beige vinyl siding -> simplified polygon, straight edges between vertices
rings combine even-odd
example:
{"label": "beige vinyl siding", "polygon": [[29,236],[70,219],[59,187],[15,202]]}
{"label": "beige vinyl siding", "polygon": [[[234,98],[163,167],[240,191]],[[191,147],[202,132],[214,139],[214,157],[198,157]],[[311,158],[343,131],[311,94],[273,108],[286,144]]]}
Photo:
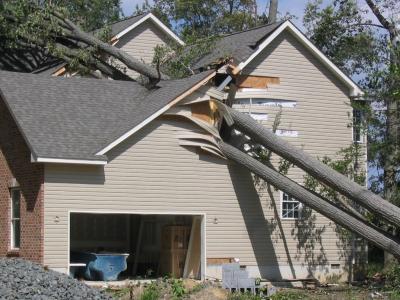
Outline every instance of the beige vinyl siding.
{"label": "beige vinyl siding", "polygon": [[[280,84],[276,85],[271,84],[265,94],[267,98],[297,101],[297,105],[293,108],[283,108],[279,128],[298,131],[298,138],[288,138],[293,144],[304,149],[311,154],[319,157],[328,156],[333,158],[337,152],[342,148],[350,146],[352,139],[352,130],[348,127],[351,122],[351,113],[350,100],[348,96],[348,90],[332,73],[328,71],[316,57],[310,52],[292,35],[288,32],[284,31],[257,57],[245,68],[244,73],[254,75],[280,77]],[[268,127],[272,127],[278,108],[264,107],[253,107],[251,111],[267,113],[269,117],[268,121],[262,123]]]}
{"label": "beige vinyl siding", "polygon": [[[287,257],[270,201],[262,194],[258,195],[250,175],[246,170],[206,154],[199,154],[194,150],[178,146],[178,135],[193,129],[199,129],[188,123],[162,120],[156,120],[108,154],[111,162],[104,167],[104,174],[101,167],[89,166],[78,166],[46,165],[45,178],[45,218],[44,263],[54,268],[66,268],[68,253],[68,210],[77,210],[107,212],[114,211],[206,214],[206,239],[207,257],[235,257],[240,258],[241,263],[251,266],[268,266],[287,265]],[[302,248],[298,249],[295,223],[283,221],[282,224],[292,259],[297,266],[303,263],[305,254]],[[324,233],[321,238],[325,254],[332,263],[340,260],[335,245],[337,241],[330,228],[324,221]],[[312,255],[317,257],[321,252],[318,245]],[[318,220],[314,226],[319,227]],[[213,223],[216,217],[217,224]]]}
{"label": "beige vinyl siding", "polygon": [[[154,54],[154,48],[158,45],[165,45],[169,42],[169,38],[166,33],[161,30],[155,25],[153,21],[147,20],[134,29],[123,36],[116,45],[117,47],[122,49],[130,55],[144,62],[144,63],[151,64]],[[138,75],[139,74],[127,68],[127,74],[137,78]]]}

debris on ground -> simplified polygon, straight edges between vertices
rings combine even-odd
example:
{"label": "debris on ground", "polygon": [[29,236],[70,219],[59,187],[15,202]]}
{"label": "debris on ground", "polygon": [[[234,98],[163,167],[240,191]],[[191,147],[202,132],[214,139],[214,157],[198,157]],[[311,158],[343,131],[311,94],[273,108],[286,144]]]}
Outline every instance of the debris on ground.
{"label": "debris on ground", "polygon": [[42,300],[47,299],[57,299],[61,300],[66,299],[70,300],[79,299],[103,300],[104,299],[111,300],[113,297],[98,289],[92,288],[64,274],[54,271],[46,269],[39,264],[21,259],[9,258],[0,258],[0,299],[38,299]]}

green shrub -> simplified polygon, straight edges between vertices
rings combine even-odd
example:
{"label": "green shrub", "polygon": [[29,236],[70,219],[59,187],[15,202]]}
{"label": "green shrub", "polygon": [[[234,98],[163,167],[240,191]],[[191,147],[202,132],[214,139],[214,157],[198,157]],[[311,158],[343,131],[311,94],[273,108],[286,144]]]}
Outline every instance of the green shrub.
{"label": "green shrub", "polygon": [[400,264],[398,263],[393,263],[392,265],[386,273],[386,283],[385,281],[386,288],[387,288],[394,291],[395,292],[400,294]]}
{"label": "green shrub", "polygon": [[140,300],[158,300],[160,297],[160,289],[155,283],[151,283],[150,285],[146,287],[140,297]]}
{"label": "green shrub", "polygon": [[180,299],[185,295],[186,291],[183,284],[183,280],[179,279],[172,279],[171,282],[171,289],[174,299]]}

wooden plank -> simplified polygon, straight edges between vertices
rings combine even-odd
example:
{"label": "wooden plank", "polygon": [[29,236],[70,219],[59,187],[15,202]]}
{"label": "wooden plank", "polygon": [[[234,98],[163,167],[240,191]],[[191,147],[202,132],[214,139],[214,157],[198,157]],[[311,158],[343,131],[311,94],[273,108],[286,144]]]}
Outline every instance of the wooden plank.
{"label": "wooden plank", "polygon": [[201,217],[193,217],[193,221],[190,236],[189,245],[184,268],[183,277],[195,278],[198,279],[200,270],[201,258]]}
{"label": "wooden plank", "polygon": [[192,116],[208,123],[212,125],[216,125],[218,122],[219,117],[218,106],[213,102],[215,101],[203,101],[205,102],[200,102],[191,104],[191,108]]}
{"label": "wooden plank", "polygon": [[233,263],[234,262],[234,258],[229,257],[227,258],[207,258],[207,265],[220,265],[229,263]]}
{"label": "wooden plank", "polygon": [[280,84],[280,78],[278,77],[257,76],[248,75],[238,75],[236,79],[236,85],[240,88],[267,88],[269,84]]}
{"label": "wooden plank", "polygon": [[191,105],[192,116],[204,121],[208,123],[211,123],[212,120],[211,115],[211,111],[209,103],[209,101],[204,101],[206,102],[195,103]]}

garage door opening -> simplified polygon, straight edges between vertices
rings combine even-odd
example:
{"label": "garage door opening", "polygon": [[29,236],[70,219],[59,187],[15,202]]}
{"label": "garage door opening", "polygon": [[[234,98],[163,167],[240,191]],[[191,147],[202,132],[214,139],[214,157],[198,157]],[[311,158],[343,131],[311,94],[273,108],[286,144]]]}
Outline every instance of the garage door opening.
{"label": "garage door opening", "polygon": [[144,278],[148,279],[169,276],[176,278],[189,278],[200,279],[204,273],[204,235],[203,216],[197,215],[124,214],[110,213],[105,214],[91,213],[70,213],[70,249],[69,268],[72,276],[89,280],[119,280]]}

